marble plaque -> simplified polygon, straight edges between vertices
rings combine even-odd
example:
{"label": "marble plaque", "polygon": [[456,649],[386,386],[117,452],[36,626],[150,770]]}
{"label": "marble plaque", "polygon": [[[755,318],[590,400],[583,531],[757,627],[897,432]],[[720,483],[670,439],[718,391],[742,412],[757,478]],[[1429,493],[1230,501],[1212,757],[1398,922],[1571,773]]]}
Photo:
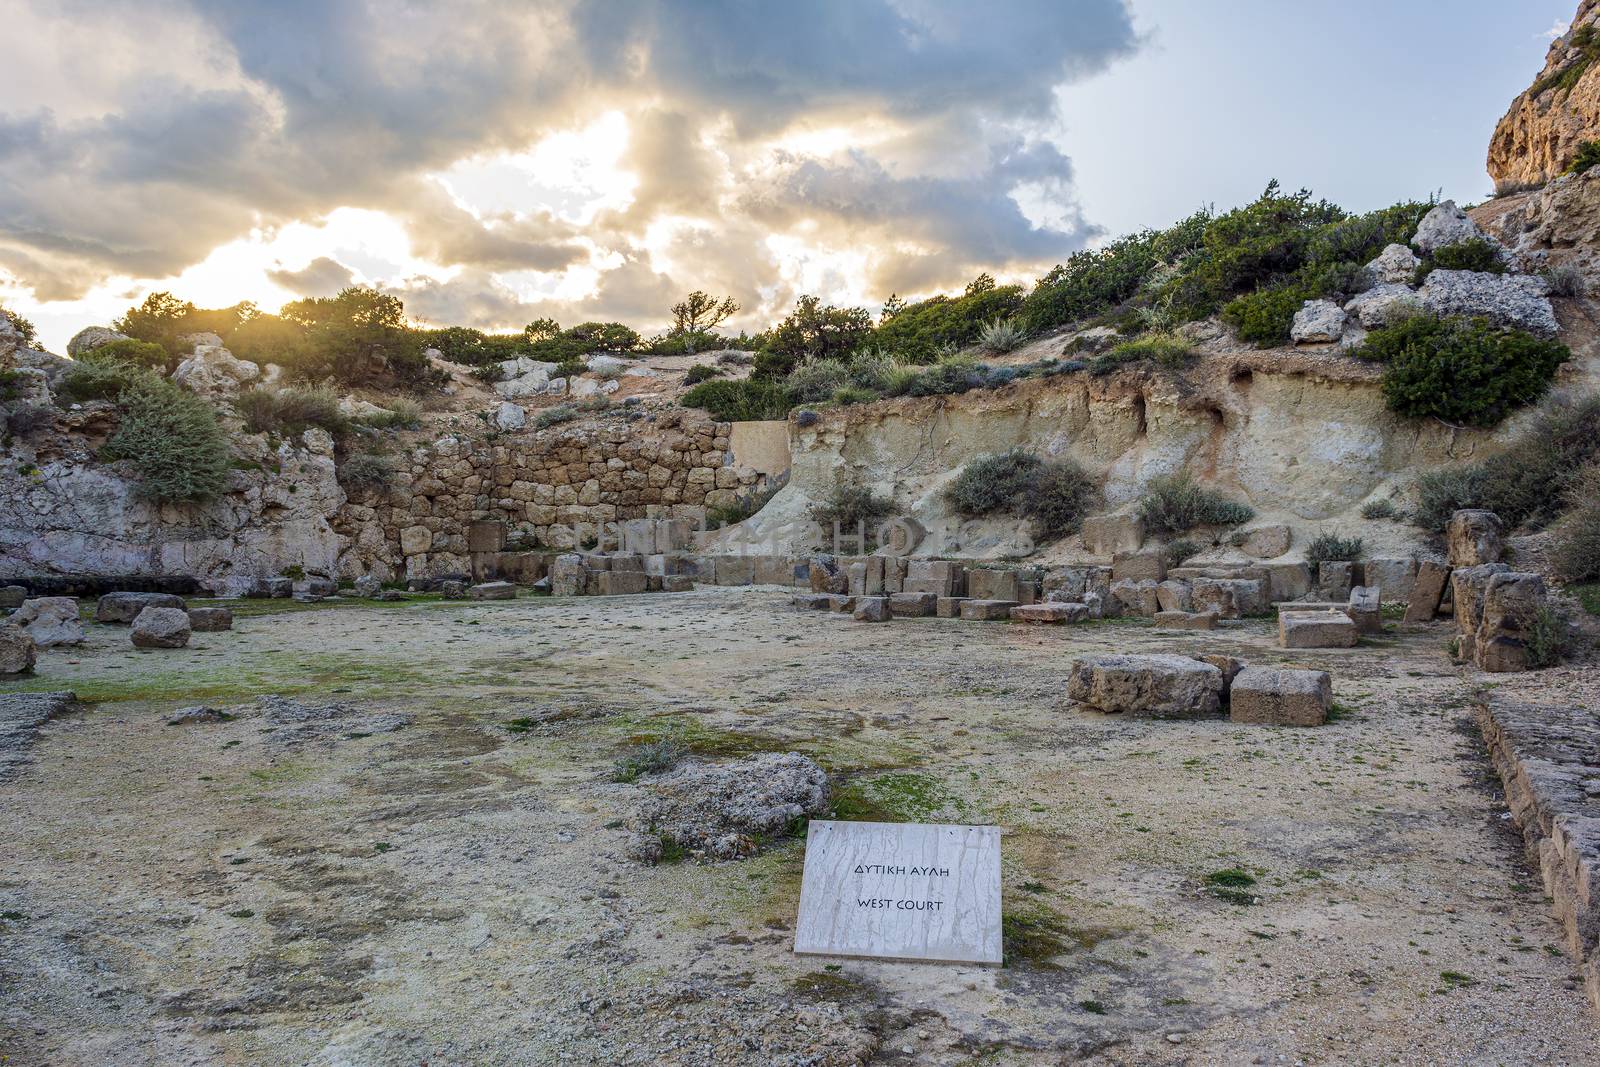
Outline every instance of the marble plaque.
{"label": "marble plaque", "polygon": [[997,827],[930,824],[902,824],[812,820],[809,829],[794,949],[795,953],[992,964],[1002,963],[1001,927],[1000,831]]}

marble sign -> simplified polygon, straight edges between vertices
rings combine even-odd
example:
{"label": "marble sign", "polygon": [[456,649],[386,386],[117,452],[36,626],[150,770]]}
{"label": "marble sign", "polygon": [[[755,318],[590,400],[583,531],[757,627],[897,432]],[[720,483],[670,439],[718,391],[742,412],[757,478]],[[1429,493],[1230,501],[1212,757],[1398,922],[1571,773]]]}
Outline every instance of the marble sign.
{"label": "marble sign", "polygon": [[809,827],[794,951],[798,953],[992,964],[1002,963],[1001,927],[1000,832],[997,827],[930,824],[901,824],[813,820]]}

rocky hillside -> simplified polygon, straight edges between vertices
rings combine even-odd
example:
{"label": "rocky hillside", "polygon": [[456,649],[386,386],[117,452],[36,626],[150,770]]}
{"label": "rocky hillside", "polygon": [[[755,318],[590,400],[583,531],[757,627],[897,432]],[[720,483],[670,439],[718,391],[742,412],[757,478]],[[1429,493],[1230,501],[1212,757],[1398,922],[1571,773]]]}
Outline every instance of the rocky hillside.
{"label": "rocky hillside", "polygon": [[1581,0],[1568,32],[1551,43],[1544,67],[1527,91],[1518,96],[1496,126],[1487,155],[1487,168],[1498,189],[1507,191],[1547,182],[1568,170],[1584,142],[1600,139],[1600,62],[1600,4],[1595,0]]}

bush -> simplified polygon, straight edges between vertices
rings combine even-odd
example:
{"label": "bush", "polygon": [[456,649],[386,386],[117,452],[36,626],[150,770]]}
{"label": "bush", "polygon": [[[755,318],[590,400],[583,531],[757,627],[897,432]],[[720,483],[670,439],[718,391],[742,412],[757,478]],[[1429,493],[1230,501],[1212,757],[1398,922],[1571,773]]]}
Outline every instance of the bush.
{"label": "bush", "polygon": [[663,773],[672,769],[682,760],[686,750],[675,739],[667,738],[655,741],[638,743],[624,756],[614,763],[613,780],[620,783],[631,783],[643,776]]}
{"label": "bush", "polygon": [[420,405],[414,401],[404,398],[399,398],[388,402],[388,410],[364,416],[359,420],[363,425],[376,430],[414,430],[420,427],[423,413]]}
{"label": "bush", "polygon": [[881,392],[887,390],[903,367],[893,354],[882,348],[864,348],[853,357],[849,365],[849,376],[853,387]]}
{"label": "bush", "polygon": [[266,388],[255,388],[241,393],[234,404],[251,433],[275,432],[288,436],[296,436],[312,426],[337,435],[348,433],[351,427],[350,420],[340,411],[338,395],[328,386],[292,387],[276,391]]}
{"label": "bush", "polygon": [[1523,621],[1523,641],[1529,665],[1534,668],[1544,668],[1558,665],[1568,654],[1571,644],[1570,620],[1566,614],[1552,605],[1546,604],[1534,610],[1532,618]]}
{"label": "bush", "polygon": [[766,378],[786,377],[799,363],[808,359],[843,359],[858,347],[872,331],[871,314],[865,308],[841,308],[822,304],[818,296],[800,296],[794,310],[766,334],[766,348],[756,359],[756,376]]}
{"label": "bush", "polygon": [[879,394],[873,390],[857,386],[846,386],[837,390],[832,397],[833,402],[841,406],[849,406],[864,403],[869,403],[879,398]]}
{"label": "bush", "polygon": [[1392,499],[1384,498],[1370,501],[1363,506],[1360,513],[1363,519],[1372,520],[1393,520],[1398,518],[1400,514]]}
{"label": "bush", "polygon": [[683,406],[703,409],[716,420],[729,422],[785,419],[792,405],[785,390],[775,382],[756,380],[729,381],[725,380],[713,380],[696,385],[682,396],[680,402]]}
{"label": "bush", "polygon": [[685,374],[682,382],[687,386],[692,386],[708,380],[722,376],[723,372],[718,367],[710,365],[697,365],[690,368]]}
{"label": "bush", "polygon": [[161,345],[132,339],[121,339],[112,341],[81,354],[79,358],[83,360],[117,361],[131,365],[160,370],[168,370],[177,363]]}
{"label": "bush", "polygon": [[1413,417],[1434,417],[1448,423],[1482,427],[1493,427],[1514,409],[1536,401],[1546,392],[1558,366],[1571,357],[1566,345],[1541,339],[1524,331],[1493,326],[1484,318],[1414,316],[1370,332],[1358,356],[1385,364],[1382,385],[1387,404],[1394,412]]}
{"label": "bush", "polygon": [[1288,344],[1294,316],[1309,297],[1305,291],[1295,284],[1283,287],[1263,289],[1234,299],[1223,307],[1221,315],[1223,321],[1232,326],[1239,338],[1265,348]]}
{"label": "bush", "polygon": [[12,324],[23,345],[31,347],[36,343],[36,329],[34,324],[16,312],[0,307],[0,315],[4,315]]}
{"label": "bush", "polygon": [[939,364],[909,379],[906,390],[907,394],[913,396],[928,396],[961,394],[983,385],[983,374],[974,367],[954,362]]}
{"label": "bush", "polygon": [[117,401],[124,393],[153,387],[163,380],[148,368],[138,367],[115,360],[89,360],[77,360],[64,375],[60,389],[61,394],[69,400],[81,402],[93,400]]}
{"label": "bush", "polygon": [[563,404],[542,410],[535,416],[533,423],[535,430],[544,429],[574,420],[579,413],[573,405]]}
{"label": "bush", "polygon": [[[901,307],[879,325],[865,342],[894,352],[905,362],[924,364],[935,362],[942,350],[963,348],[979,342],[987,325],[1008,318],[1023,305],[1022,289],[1017,286],[996,286],[990,277],[982,275],[968,286],[964,294],[958,297],[939,296]],[[1013,339],[1019,343],[1022,335],[1018,332]]]}
{"label": "bush", "polygon": [[226,485],[231,460],[227,440],[214,410],[204,400],[145,370],[115,397],[121,413],[118,427],[101,453],[104,460],[130,460],[135,469],[140,495],[157,503],[203,503],[221,495]]}
{"label": "bush", "polygon": [[1027,336],[1026,330],[1014,319],[997,319],[983,325],[979,332],[978,344],[981,349],[990,353],[1007,353],[1019,348],[1026,342]]}
{"label": "bush", "polygon": [[1017,449],[969,462],[944,494],[952,509],[969,518],[1009,513],[1032,521],[1036,538],[1049,541],[1076,530],[1095,494],[1095,483],[1089,474],[1070,460],[1047,462],[1026,451]]}
{"label": "bush", "polygon": [[573,405],[579,413],[594,413],[606,410],[611,406],[611,400],[609,396],[602,394],[596,394],[579,400]]}
{"label": "bush", "polygon": [[1201,546],[1189,539],[1179,539],[1168,544],[1163,551],[1163,556],[1168,567],[1178,567],[1201,551]]}
{"label": "bush", "polygon": [[[1196,221],[1201,225],[1211,217],[1203,211],[1163,234],[1148,230],[1119,238],[1099,248],[1076,252],[1041,278],[1022,303],[1021,316],[1029,331],[1038,332],[1087,319],[1120,305],[1137,294],[1149,276],[1165,258],[1186,254],[1198,240]],[[1174,237],[1164,245],[1163,238],[1170,234]]]}
{"label": "bush", "polygon": [[360,491],[385,489],[392,484],[395,472],[392,462],[386,457],[371,453],[359,453],[348,457],[337,469],[338,480],[348,489]]}
{"label": "bush", "polygon": [[1554,532],[1551,561],[1556,573],[1564,582],[1578,584],[1600,581],[1600,463],[1591,463],[1576,481],[1574,497],[1582,502],[1567,514]]}
{"label": "bush", "polygon": [[1361,557],[1364,546],[1361,538],[1342,538],[1332,532],[1318,536],[1307,548],[1305,554],[1307,564],[1314,569],[1324,562],[1354,562]]}
{"label": "bush", "polygon": [[1090,372],[1098,375],[1108,373],[1126,364],[1152,361],[1162,366],[1176,369],[1188,366],[1193,360],[1194,354],[1190,344],[1175,334],[1154,332],[1116,345],[1107,352],[1095,357],[1089,363]]}
{"label": "bush", "polygon": [[1148,531],[1155,534],[1179,533],[1204,525],[1241,525],[1254,517],[1254,511],[1246,505],[1229,500],[1215,491],[1198,485],[1184,474],[1153,479],[1137,507]]}
{"label": "bush", "polygon": [[1435,249],[1429,258],[1431,262],[1424,264],[1423,271],[1424,275],[1432,269],[1460,270],[1500,274],[1506,273],[1506,268],[1500,248],[1484,238],[1472,238],[1453,244]]}
{"label": "bush", "polygon": [[863,524],[869,531],[896,512],[892,501],[876,495],[868,488],[856,486],[839,486],[832,489],[824,500],[811,506],[810,512],[812,519],[830,530],[836,522],[841,529],[853,529]]}
{"label": "bush", "polygon": [[1558,395],[1547,400],[1532,423],[1512,441],[1506,450],[1473,467],[1445,469],[1423,475],[1418,481],[1419,504],[1413,520],[1418,526],[1441,532],[1453,512],[1465,508],[1481,508],[1493,511],[1511,528],[1526,524],[1540,526],[1551,521],[1564,509],[1585,499],[1575,485],[1586,466],[1600,459],[1600,395],[1577,398]]}
{"label": "bush", "polygon": [[1590,140],[1581,143],[1566,171],[1571,174],[1582,174],[1600,163],[1600,141]]}
{"label": "bush", "polygon": [[836,359],[809,359],[796,367],[785,382],[785,389],[792,404],[816,403],[828,399],[839,389],[849,383],[849,371],[843,362]]}
{"label": "bush", "polygon": [[1541,274],[1549,288],[1551,295],[1556,297],[1571,298],[1581,297],[1586,293],[1587,287],[1586,277],[1581,269],[1574,264],[1569,263],[1547,268]]}

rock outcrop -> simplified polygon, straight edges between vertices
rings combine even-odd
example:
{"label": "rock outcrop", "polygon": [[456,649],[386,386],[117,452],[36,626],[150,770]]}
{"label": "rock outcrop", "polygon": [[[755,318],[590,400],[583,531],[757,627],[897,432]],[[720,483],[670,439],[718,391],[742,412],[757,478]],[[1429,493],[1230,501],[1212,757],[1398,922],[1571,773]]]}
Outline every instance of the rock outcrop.
{"label": "rock outcrop", "polygon": [[1600,138],[1600,53],[1599,0],[1582,0],[1568,32],[1551,43],[1544,67],[1528,90],[1517,97],[1497,124],[1488,149],[1487,168],[1499,189],[1545,183],[1560,174],[1570,165],[1580,144]]}

